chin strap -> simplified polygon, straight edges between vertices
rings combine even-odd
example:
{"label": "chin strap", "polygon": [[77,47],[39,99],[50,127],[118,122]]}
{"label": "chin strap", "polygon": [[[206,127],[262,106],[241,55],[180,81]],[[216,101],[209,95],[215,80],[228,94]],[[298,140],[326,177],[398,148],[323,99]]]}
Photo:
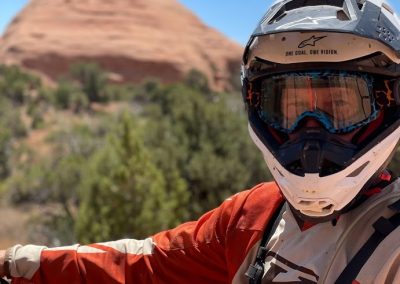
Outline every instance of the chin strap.
{"label": "chin strap", "polygon": [[260,284],[264,273],[264,266],[266,258],[268,252],[267,245],[272,236],[280,222],[282,216],[285,211],[285,205],[284,207],[285,202],[281,202],[283,203],[277,209],[268,224],[264,232],[264,234],[260,244],[254,264],[251,264],[245,274],[249,279],[249,284]]}

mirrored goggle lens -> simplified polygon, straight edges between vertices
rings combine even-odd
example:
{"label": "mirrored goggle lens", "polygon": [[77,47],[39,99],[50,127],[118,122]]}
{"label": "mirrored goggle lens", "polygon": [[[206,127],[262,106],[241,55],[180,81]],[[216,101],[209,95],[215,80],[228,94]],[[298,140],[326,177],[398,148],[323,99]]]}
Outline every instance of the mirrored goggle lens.
{"label": "mirrored goggle lens", "polygon": [[261,79],[260,88],[259,114],[262,119],[273,127],[289,133],[293,131],[302,119],[306,117],[313,117],[321,122],[326,129],[333,133],[353,131],[352,130],[365,124],[376,118],[377,112],[371,92],[371,80],[365,75],[337,74],[303,73],[301,74],[288,74],[269,77]]}

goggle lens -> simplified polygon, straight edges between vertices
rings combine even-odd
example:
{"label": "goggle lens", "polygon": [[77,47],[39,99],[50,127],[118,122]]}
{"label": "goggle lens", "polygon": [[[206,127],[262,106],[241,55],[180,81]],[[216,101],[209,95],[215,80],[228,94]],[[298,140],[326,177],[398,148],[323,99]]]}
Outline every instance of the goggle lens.
{"label": "goggle lens", "polygon": [[258,108],[258,112],[261,119],[273,127],[285,132],[289,133],[294,131],[302,119],[306,117],[312,117],[320,121],[329,132],[336,133],[348,132],[368,123],[377,117],[378,111],[372,93],[372,80],[366,75],[361,74],[308,72],[310,73],[292,73],[267,77],[260,79],[260,94]]}

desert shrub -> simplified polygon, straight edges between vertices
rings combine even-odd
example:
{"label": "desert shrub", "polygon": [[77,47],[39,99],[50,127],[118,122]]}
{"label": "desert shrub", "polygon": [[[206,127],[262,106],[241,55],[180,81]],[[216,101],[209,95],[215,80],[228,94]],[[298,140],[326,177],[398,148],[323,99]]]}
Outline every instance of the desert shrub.
{"label": "desert shrub", "polygon": [[61,81],[53,92],[55,106],[61,109],[72,109],[77,112],[88,107],[88,100],[85,94],[81,90],[78,86],[71,82],[65,81]]}
{"label": "desert shrub", "polygon": [[95,63],[78,63],[71,65],[70,71],[70,75],[73,80],[77,81],[82,91],[86,96],[89,102],[106,102],[108,99],[105,93],[105,87],[107,82],[105,72]]}
{"label": "desert shrub", "polygon": [[14,103],[19,105],[24,104],[28,97],[31,91],[37,89],[41,86],[41,80],[37,77],[33,75],[23,71],[17,66],[12,66],[0,65],[0,97],[7,98]]}
{"label": "desert shrub", "polygon": [[210,89],[208,79],[201,71],[195,69],[191,69],[185,77],[184,82],[186,85],[193,89],[203,93],[210,93]]}

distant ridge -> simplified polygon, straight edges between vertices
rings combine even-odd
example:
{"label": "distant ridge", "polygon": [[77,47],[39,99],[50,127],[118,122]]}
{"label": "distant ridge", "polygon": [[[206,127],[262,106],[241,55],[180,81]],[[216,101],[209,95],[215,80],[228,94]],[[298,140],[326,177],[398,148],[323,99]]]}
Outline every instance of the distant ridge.
{"label": "distant ridge", "polygon": [[139,82],[148,77],[156,77],[165,82],[173,82],[180,81],[190,69],[197,69],[205,74],[214,90],[230,90],[233,76],[239,77],[239,65],[242,47],[227,38],[217,31],[205,25],[192,13],[176,0],[32,0],[27,6],[14,20],[9,26],[0,42],[0,64],[16,64],[40,74],[53,81],[68,70],[70,64],[79,61],[98,62],[103,68],[112,72],[114,80],[122,82]]}

